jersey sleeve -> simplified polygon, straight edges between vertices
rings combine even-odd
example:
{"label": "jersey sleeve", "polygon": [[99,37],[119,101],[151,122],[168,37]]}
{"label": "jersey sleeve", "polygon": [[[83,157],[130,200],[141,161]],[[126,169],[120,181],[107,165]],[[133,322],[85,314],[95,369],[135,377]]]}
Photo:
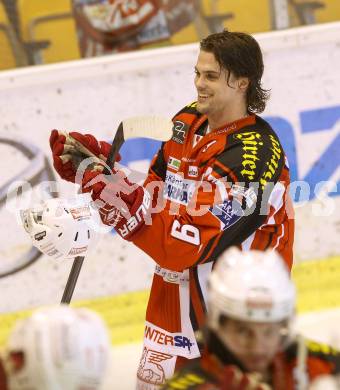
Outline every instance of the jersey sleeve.
{"label": "jersey sleeve", "polygon": [[164,156],[164,147],[165,143],[163,142],[158,152],[153,158],[151,162],[147,177],[145,181],[144,185],[152,181],[163,181],[165,180],[166,170],[166,162]]}
{"label": "jersey sleeve", "polygon": [[322,375],[340,375],[340,352],[334,348],[328,345],[313,341],[307,340],[306,344],[307,344],[308,357],[307,364],[311,378],[314,379]]}
{"label": "jersey sleeve", "polygon": [[[254,131],[231,135],[227,141],[225,150],[212,158],[204,168],[203,180],[198,182],[188,206],[181,204],[176,207],[155,212],[150,223],[133,239],[134,244],[140,248],[154,259],[161,267],[177,271],[181,271],[192,266],[215,260],[219,254],[228,247],[240,244],[257,229],[263,224],[267,217],[268,211],[268,197],[279,178],[284,160],[283,151],[276,139],[271,140],[269,136],[261,140],[256,138],[258,133]],[[162,162],[160,154],[152,164],[146,184],[151,183],[156,176],[162,179],[159,183],[159,192],[166,192],[166,186],[163,180],[165,170],[157,169],[157,161]]]}
{"label": "jersey sleeve", "polygon": [[338,377],[340,374],[340,351],[326,344],[307,339],[303,339],[303,344],[299,343],[296,338],[287,348],[285,351],[285,358],[290,367],[296,367],[298,364],[298,357],[302,348],[306,348],[305,354],[305,359],[304,364],[307,370],[309,378],[312,381],[322,376],[334,376]]}

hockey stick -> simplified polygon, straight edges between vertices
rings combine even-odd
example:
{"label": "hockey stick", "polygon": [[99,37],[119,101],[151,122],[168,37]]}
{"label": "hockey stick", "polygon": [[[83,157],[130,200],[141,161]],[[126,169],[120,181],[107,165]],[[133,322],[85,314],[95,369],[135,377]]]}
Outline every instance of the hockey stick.
{"label": "hockey stick", "polygon": [[[173,124],[171,120],[166,118],[155,116],[139,116],[124,120],[119,125],[117,130],[106,162],[106,166],[103,172],[105,174],[109,174],[110,170],[107,166],[111,167],[116,159],[118,152],[125,141],[131,138],[143,137],[160,141],[168,141],[172,136],[172,130]],[[69,304],[72,298],[75,287],[83,264],[84,258],[83,256],[77,256],[74,260],[64,291],[61,302],[65,304]]]}
{"label": "hockey stick", "polygon": [[299,390],[306,390],[308,386],[308,375],[307,370],[306,363],[308,356],[308,351],[305,339],[303,335],[298,335],[297,338],[297,355],[296,378],[296,389]]}

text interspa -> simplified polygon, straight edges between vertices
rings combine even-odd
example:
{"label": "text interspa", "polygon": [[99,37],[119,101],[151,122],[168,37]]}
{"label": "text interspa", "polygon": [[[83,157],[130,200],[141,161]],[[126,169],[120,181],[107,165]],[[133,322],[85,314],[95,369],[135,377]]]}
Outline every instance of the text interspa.
{"label": "text interspa", "polygon": [[181,335],[175,335],[175,336],[164,333],[158,330],[152,328],[146,325],[145,330],[145,337],[151,341],[155,342],[158,344],[164,345],[168,345],[181,348],[187,348],[189,352],[191,347],[191,346],[195,345],[186,337]]}

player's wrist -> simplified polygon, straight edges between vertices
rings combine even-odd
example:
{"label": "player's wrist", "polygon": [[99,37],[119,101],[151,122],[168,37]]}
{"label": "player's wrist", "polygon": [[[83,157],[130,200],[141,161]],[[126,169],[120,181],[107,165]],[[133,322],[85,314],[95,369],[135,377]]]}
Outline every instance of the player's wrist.
{"label": "player's wrist", "polygon": [[99,172],[91,171],[86,171],[83,178],[82,185],[83,192],[91,192],[91,197],[96,203],[103,223],[114,228],[120,236],[126,240],[131,240],[134,235],[145,225],[145,219],[149,216],[151,207],[151,197],[148,191],[143,187],[137,184],[130,182],[126,177],[123,172],[119,171],[114,172],[112,176],[107,176]]}
{"label": "player's wrist", "polygon": [[116,232],[125,240],[130,241],[144,228],[146,220],[150,216],[151,206],[151,197],[148,191],[142,186],[138,186],[138,187],[135,191],[135,201],[130,207],[128,215],[121,213],[122,217],[117,223],[115,227]]}

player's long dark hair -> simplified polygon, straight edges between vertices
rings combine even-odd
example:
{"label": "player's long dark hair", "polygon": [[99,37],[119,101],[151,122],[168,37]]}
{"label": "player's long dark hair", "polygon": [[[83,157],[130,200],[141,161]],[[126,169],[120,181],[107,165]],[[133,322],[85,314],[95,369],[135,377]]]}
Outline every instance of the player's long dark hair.
{"label": "player's long dark hair", "polygon": [[221,67],[229,71],[228,81],[231,73],[238,78],[245,77],[249,79],[249,84],[246,97],[248,113],[261,113],[265,108],[266,102],[269,97],[269,91],[262,88],[261,81],[264,69],[262,53],[258,42],[249,34],[238,32],[231,32],[224,30],[223,32],[212,34],[207,37],[200,42],[200,48],[205,51],[213,53],[217,61]]}

